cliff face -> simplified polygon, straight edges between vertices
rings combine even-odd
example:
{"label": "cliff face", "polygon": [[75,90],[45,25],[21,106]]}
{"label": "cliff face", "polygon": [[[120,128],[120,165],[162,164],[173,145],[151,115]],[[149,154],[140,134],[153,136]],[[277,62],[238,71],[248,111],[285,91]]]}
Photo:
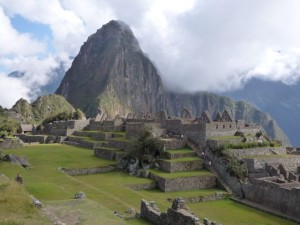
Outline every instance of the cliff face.
{"label": "cliff face", "polygon": [[163,104],[163,100],[162,96],[164,92],[162,82],[155,67],[152,63],[143,53],[139,46],[139,44],[129,27],[122,22],[116,21],[112,21],[100,28],[95,34],[91,35],[81,48],[79,53],[74,60],[72,66],[65,76],[56,93],[65,96],[68,101],[74,106],[82,109],[87,115],[92,116],[98,112],[98,107],[107,113],[112,115],[121,114],[123,115],[129,112],[144,112],[155,113]]}
{"label": "cliff face", "polygon": [[287,145],[289,142],[287,137],[269,115],[258,110],[250,105],[240,101],[236,102],[228,98],[205,92],[201,92],[194,94],[182,94],[172,93],[165,91],[160,77],[155,67],[142,51],[130,28],[122,22],[118,21],[111,21],[88,38],[81,48],[79,53],[75,58],[71,68],[67,72],[56,93],[62,95],[76,108],[80,108],[85,112],[87,116],[95,116],[99,109],[114,117],[116,114],[125,115],[130,112],[137,113],[141,112],[154,114],[161,110],[166,110],[169,114],[178,116],[184,107],[190,110],[194,116],[200,116],[203,110],[208,110],[213,116],[219,111],[226,109],[232,114],[235,119],[244,119],[249,122],[254,122],[263,126],[266,130],[270,137],[279,139]]}

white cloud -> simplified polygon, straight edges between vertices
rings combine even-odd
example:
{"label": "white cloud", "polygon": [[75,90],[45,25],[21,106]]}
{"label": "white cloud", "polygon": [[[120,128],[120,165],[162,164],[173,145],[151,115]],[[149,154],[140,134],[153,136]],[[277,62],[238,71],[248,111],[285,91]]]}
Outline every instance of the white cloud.
{"label": "white cloud", "polygon": [[23,98],[29,100],[29,96],[30,90],[28,87],[24,86],[23,82],[20,79],[8,77],[8,76],[4,74],[0,74],[0,81],[1,79],[0,86],[0,105],[4,107],[9,108],[13,106],[11,105],[21,98]]}
{"label": "white cloud", "polygon": [[0,33],[1,38],[0,45],[0,56],[8,56],[16,54],[21,55],[31,55],[39,53],[45,50],[45,45],[42,43],[35,40],[30,34],[26,33],[22,34],[17,32],[12,26],[10,22],[10,19],[4,14],[3,10],[0,5],[0,22],[1,26]]}

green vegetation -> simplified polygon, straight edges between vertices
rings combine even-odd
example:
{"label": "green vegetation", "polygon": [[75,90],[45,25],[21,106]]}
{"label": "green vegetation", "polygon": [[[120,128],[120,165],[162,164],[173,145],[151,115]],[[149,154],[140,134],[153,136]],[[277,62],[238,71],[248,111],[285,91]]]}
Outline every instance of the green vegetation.
{"label": "green vegetation", "polygon": [[155,160],[156,156],[160,155],[160,153],[163,149],[163,142],[157,138],[153,138],[151,135],[151,132],[145,129],[142,133],[139,139],[133,142],[133,147],[131,151],[129,152],[128,157],[129,161],[132,157],[134,159],[138,159],[141,161],[145,161],[150,164],[154,162],[155,162]]}
{"label": "green vegetation", "polygon": [[6,110],[4,110],[0,105],[0,138],[3,138],[9,135],[16,133],[16,132],[20,125],[18,122],[9,116]]}
{"label": "green vegetation", "polygon": [[34,207],[30,198],[24,189],[24,187],[16,182],[12,181],[8,181],[1,176],[0,179],[0,224],[7,225],[18,225],[20,224],[25,225],[29,225],[52,224],[43,216],[42,216],[40,212]]}
{"label": "green vegetation", "polygon": [[[162,210],[166,210],[171,204],[168,199],[176,197],[188,197],[209,195],[221,191],[217,189],[199,190],[165,193],[157,189],[151,190],[134,191],[126,186],[136,184],[148,184],[154,181],[148,179],[129,176],[125,172],[117,171],[92,175],[78,176],[72,177],[62,173],[56,169],[60,167],[71,168],[85,168],[90,167],[107,166],[115,162],[94,157],[92,152],[85,149],[65,145],[53,144],[47,145],[34,145],[26,146],[22,149],[8,150],[3,150],[5,155],[8,153],[27,156],[32,167],[28,169],[6,162],[0,163],[0,171],[13,180],[16,174],[20,173],[24,181],[23,185],[28,192],[43,202],[47,209],[52,207],[57,209],[58,215],[71,214],[75,211],[81,220],[77,224],[96,224],[93,222],[98,220],[97,224],[106,224],[117,225],[121,224],[140,225],[144,225],[151,224],[141,219],[129,220],[122,221],[113,215],[114,210],[123,215],[128,208],[133,208],[139,212],[141,199],[154,200]],[[290,225],[294,225],[294,223],[273,216],[236,203],[230,200],[222,200],[220,201],[188,204],[192,211],[201,218],[206,217],[219,223],[234,225],[245,225],[262,224],[277,225],[281,224]],[[27,213],[25,214],[20,214],[20,219],[16,222],[13,220],[16,224],[34,224],[31,218],[36,218]],[[88,200],[80,201],[71,200],[76,192],[81,191],[87,194]],[[182,172],[175,175],[193,175],[193,173],[210,173],[206,171],[194,171],[192,172]],[[153,172],[164,175],[168,173],[159,172],[158,170]],[[26,223],[27,217],[32,223]],[[46,224],[48,223],[38,222],[35,224]],[[0,223],[6,219],[1,217]]]}
{"label": "green vegetation", "polygon": [[173,154],[180,154],[189,153],[193,151],[192,149],[186,148],[182,148],[184,149],[179,149],[167,150],[168,153]]}
{"label": "green vegetation", "polygon": [[171,159],[167,159],[163,161],[165,161],[173,163],[180,162],[184,162],[197,161],[202,160],[198,157],[181,157],[183,158]]}
{"label": "green vegetation", "polygon": [[198,203],[192,203],[188,205],[190,209],[194,212],[200,212],[208,218],[213,218],[213,220],[221,224],[235,225],[294,225],[295,223],[276,217],[273,216],[246,206],[232,201],[228,199],[223,200]]}

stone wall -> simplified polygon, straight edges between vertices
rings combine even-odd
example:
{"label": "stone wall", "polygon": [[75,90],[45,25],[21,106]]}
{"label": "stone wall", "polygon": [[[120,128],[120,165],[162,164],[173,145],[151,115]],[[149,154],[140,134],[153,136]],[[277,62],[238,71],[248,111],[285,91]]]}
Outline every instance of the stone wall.
{"label": "stone wall", "polygon": [[163,142],[165,148],[168,149],[178,149],[185,148],[187,145],[187,143],[185,139],[178,139],[172,138],[174,139],[161,139]]}
{"label": "stone wall", "polygon": [[98,148],[94,148],[94,154],[97,158],[98,157],[111,160],[116,160],[116,153],[118,150],[119,149],[114,149],[106,147],[96,147]]}
{"label": "stone wall", "polygon": [[241,197],[243,196],[242,188],[241,183],[236,179],[238,178],[230,176],[227,171],[227,167],[222,160],[222,158],[219,158],[213,154],[209,148],[205,148],[207,149],[205,151],[208,158],[212,163],[212,167],[217,173],[220,178],[232,189],[234,193]]}
{"label": "stone wall", "polygon": [[277,179],[270,177],[269,179],[263,178],[256,179],[256,181],[252,184],[243,184],[243,188],[246,199],[253,201],[268,207],[279,211],[289,216],[293,217],[299,224],[300,220],[300,203],[299,205],[300,199],[300,182],[286,183],[279,183],[273,182]]}
{"label": "stone wall", "polygon": [[70,169],[62,168],[61,170],[62,172],[67,174],[71,176],[84,175],[96,174],[101,173],[109,172],[114,170],[115,168],[112,166],[107,166],[109,167],[90,168],[86,168]]}
{"label": "stone wall", "polygon": [[279,155],[287,153],[286,148],[282,147],[260,147],[262,148],[258,148],[240,149],[234,149],[230,150],[230,152],[233,156],[241,158],[241,157],[246,156],[257,156],[270,155],[279,154]]}
{"label": "stone wall", "polygon": [[37,142],[41,144],[45,143],[47,136],[45,135],[32,135],[31,135],[20,134],[15,136],[18,136],[23,142],[28,143],[33,143]]}
{"label": "stone wall", "polygon": [[199,157],[199,160],[188,161],[184,161],[172,162],[165,160],[160,160],[158,161],[160,168],[164,171],[172,173],[177,172],[183,171],[187,171],[198,170],[203,168],[203,159],[202,161]]}
{"label": "stone wall", "polygon": [[147,202],[149,201],[143,200],[141,202],[141,217],[147,220],[156,225],[210,225],[218,225],[214,222],[210,222],[208,219],[204,219],[202,224],[199,218],[197,217],[192,213],[191,213],[185,204],[184,200],[180,198],[176,198],[173,202],[172,207],[168,209],[166,213],[161,211],[153,201]]}
{"label": "stone wall", "polygon": [[265,170],[265,164],[271,164],[276,163],[281,164],[286,167],[287,170],[290,171],[297,171],[300,164],[300,156],[298,155],[289,155],[291,156],[281,157],[268,157],[264,158],[242,159],[246,164],[249,172],[255,173],[256,172],[260,172]]}
{"label": "stone wall", "polygon": [[141,133],[144,129],[145,128],[145,124],[140,122],[129,122],[131,123],[126,123],[126,137],[129,138],[138,138],[140,137]]}
{"label": "stone wall", "polygon": [[212,175],[205,175],[189,177],[175,178],[171,179],[160,177],[150,172],[149,177],[157,181],[158,182],[158,186],[162,191],[167,192],[176,191],[193,190],[198,189],[211,188],[216,186],[216,177]]}
{"label": "stone wall", "polygon": [[207,136],[206,135],[206,125],[205,123],[201,123],[199,124],[183,124],[181,130],[183,135],[194,143],[198,145],[200,147],[204,147],[206,143]]}
{"label": "stone wall", "polygon": [[128,141],[125,141],[113,139],[109,139],[108,142],[108,146],[112,147],[113,148],[121,149],[127,152],[131,150],[132,148],[132,142]]}
{"label": "stone wall", "polygon": [[162,120],[161,123],[162,127],[166,129],[168,133],[169,132],[177,135],[180,135],[182,133],[181,130],[181,120],[177,119],[173,120]]}
{"label": "stone wall", "polygon": [[157,183],[155,182],[151,182],[153,183],[145,184],[134,184],[126,185],[126,187],[128,187],[134,190],[146,190],[153,189],[157,187]]}

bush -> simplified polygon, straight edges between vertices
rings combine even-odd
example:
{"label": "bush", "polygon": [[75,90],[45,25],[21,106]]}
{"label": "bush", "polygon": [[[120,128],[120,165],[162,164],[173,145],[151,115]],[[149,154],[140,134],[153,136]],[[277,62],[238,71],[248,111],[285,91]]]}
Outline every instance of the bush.
{"label": "bush", "polygon": [[228,163],[227,164],[227,171],[230,175],[235,177],[239,180],[243,180],[247,177],[248,173],[247,168],[243,162],[243,161],[240,160],[234,157],[231,157],[227,156],[226,159]]}

